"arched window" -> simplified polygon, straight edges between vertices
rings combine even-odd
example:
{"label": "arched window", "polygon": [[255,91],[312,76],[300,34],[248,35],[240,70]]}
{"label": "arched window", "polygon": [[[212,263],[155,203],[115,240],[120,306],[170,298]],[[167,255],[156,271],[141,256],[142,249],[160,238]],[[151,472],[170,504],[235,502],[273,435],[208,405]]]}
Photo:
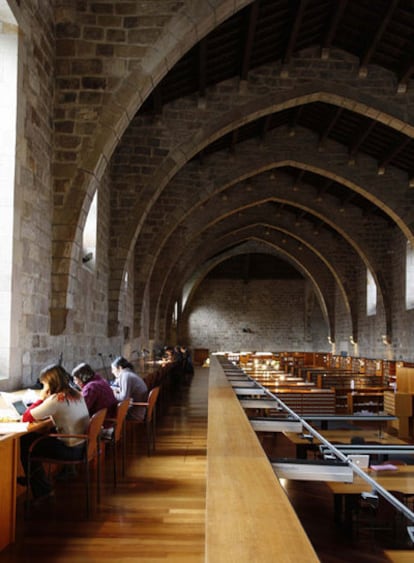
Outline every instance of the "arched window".
{"label": "arched window", "polygon": [[91,204],[84,228],[82,246],[82,263],[89,269],[94,270],[96,263],[96,252],[97,230],[97,192],[96,190]]}
{"label": "arched window", "polygon": [[405,290],[406,310],[414,309],[414,250],[410,242],[407,240],[406,251],[406,262],[405,285]]}
{"label": "arched window", "polygon": [[366,287],[367,311],[367,316],[371,316],[376,314],[377,300],[377,288],[376,283],[369,269],[367,269]]}
{"label": "arched window", "polygon": [[172,314],[172,324],[174,328],[177,324],[178,318],[178,304],[177,300],[174,304],[174,306]]}
{"label": "arched window", "polygon": [[8,377],[10,361],[10,352],[13,346],[11,341],[12,297],[12,285],[15,213],[14,207],[15,203],[16,134],[18,47],[18,31],[17,24],[6,1],[0,0],[0,187],[0,238],[1,242],[0,259],[0,266],[1,272],[0,283],[0,377]]}

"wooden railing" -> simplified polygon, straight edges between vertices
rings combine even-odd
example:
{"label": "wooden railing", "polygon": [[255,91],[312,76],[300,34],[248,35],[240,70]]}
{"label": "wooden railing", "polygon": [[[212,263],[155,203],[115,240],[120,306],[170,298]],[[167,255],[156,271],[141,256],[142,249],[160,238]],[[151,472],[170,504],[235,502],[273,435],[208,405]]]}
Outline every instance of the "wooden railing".
{"label": "wooden railing", "polygon": [[208,425],[207,494],[206,504],[206,563],[250,563],[255,560],[264,563],[300,561],[312,562],[318,559],[306,534],[275,474],[240,404],[217,359],[213,355],[210,366]]}

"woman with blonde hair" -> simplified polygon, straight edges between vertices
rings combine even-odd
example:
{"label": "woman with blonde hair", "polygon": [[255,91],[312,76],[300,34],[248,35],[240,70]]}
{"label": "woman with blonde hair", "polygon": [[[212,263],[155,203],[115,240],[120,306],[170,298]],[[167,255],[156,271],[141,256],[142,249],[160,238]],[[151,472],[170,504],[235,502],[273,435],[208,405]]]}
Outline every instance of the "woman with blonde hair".
{"label": "woman with blonde hair", "polygon": [[[23,416],[23,421],[35,423],[49,419],[52,420],[55,428],[54,432],[64,435],[71,434],[85,434],[88,428],[89,418],[88,408],[81,393],[72,386],[70,376],[60,364],[52,364],[42,370],[39,379],[43,386],[41,393],[41,399],[30,407]],[[39,442],[33,450],[33,454],[64,460],[74,460],[81,459],[84,452],[85,440],[79,438],[62,436],[62,438],[56,437],[49,437]],[[52,493],[52,486],[46,475],[41,463],[32,462],[32,468],[30,485],[34,499],[40,499],[50,497]],[[31,445],[39,436],[39,432],[29,432],[20,438],[20,455],[23,468],[27,473],[29,449]]]}

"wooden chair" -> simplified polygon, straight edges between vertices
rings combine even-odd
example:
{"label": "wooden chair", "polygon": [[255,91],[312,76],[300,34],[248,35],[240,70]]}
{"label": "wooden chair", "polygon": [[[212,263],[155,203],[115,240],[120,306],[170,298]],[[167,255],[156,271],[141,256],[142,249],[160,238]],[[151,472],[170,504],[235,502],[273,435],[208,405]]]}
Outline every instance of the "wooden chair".
{"label": "wooden chair", "polygon": [[[67,466],[85,465],[86,507],[86,513],[88,518],[90,513],[90,464],[96,459],[97,475],[97,503],[100,503],[100,482],[101,478],[100,473],[100,433],[108,410],[105,408],[99,411],[92,416],[89,422],[88,429],[86,434],[47,434],[40,437],[31,444],[29,451],[27,477],[28,483],[30,483],[31,471],[31,463],[35,461],[50,465],[55,464]],[[33,451],[36,445],[43,440],[50,437],[64,438],[81,438],[85,439],[86,443],[84,454],[80,460],[63,460],[45,456],[37,456]],[[30,512],[30,486],[27,489],[27,511]]]}
{"label": "wooden chair", "polygon": [[147,455],[150,456],[155,450],[156,419],[156,405],[160,390],[160,386],[157,386],[149,391],[147,402],[133,402],[132,405],[137,406],[146,406],[146,413],[143,421],[139,421],[131,419],[127,420],[127,423],[132,425],[132,427],[145,426],[145,431],[147,446]]}
{"label": "wooden chair", "polygon": [[106,446],[112,449],[113,465],[113,478],[114,488],[117,484],[117,456],[119,443],[121,443],[122,453],[122,476],[125,476],[125,459],[126,455],[125,434],[125,421],[130,402],[129,398],[128,398],[118,403],[116,417],[113,419],[106,419],[105,423],[109,421],[112,425],[104,429],[101,436]]}

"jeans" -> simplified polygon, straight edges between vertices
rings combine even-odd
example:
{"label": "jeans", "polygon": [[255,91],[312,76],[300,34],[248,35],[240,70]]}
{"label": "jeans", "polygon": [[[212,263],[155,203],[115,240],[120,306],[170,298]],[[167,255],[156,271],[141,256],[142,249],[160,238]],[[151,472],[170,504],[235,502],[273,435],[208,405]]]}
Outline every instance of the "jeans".
{"label": "jeans", "polygon": [[[53,437],[46,437],[37,444],[32,452],[33,455],[51,458],[57,460],[71,461],[82,460],[85,450],[85,443],[75,446],[68,446],[60,439]],[[31,468],[30,482],[28,485],[31,489],[34,498],[38,498],[49,494],[52,490],[52,485],[46,474],[42,462],[32,461]],[[25,474],[27,475],[28,466],[29,448],[35,440],[44,434],[34,432],[30,432],[20,437],[20,458]]]}

